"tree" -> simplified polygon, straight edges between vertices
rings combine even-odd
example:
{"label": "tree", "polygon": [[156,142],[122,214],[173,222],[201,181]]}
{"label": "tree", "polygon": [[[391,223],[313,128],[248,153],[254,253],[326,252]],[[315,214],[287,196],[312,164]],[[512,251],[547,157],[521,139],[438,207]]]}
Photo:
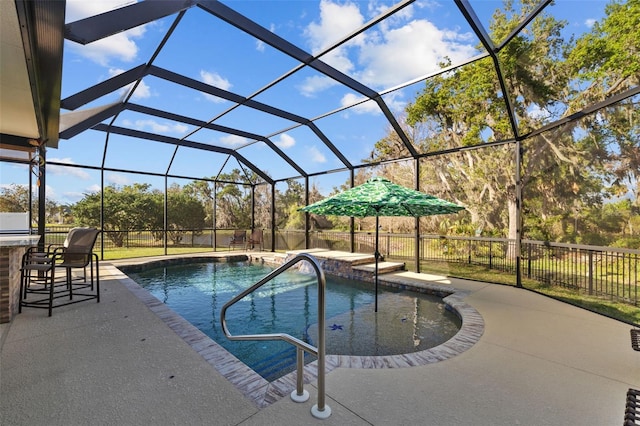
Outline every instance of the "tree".
{"label": "tree", "polygon": [[205,227],[205,220],[206,214],[205,209],[201,201],[196,198],[189,190],[183,190],[178,184],[173,184],[168,188],[167,199],[167,207],[168,211],[167,226],[168,238],[175,244],[179,244],[183,238],[185,230],[195,231],[197,233]]}
{"label": "tree", "polygon": [[[9,186],[0,188],[0,211],[5,212],[27,212],[30,210],[29,205],[29,189],[28,185],[10,184]],[[60,222],[60,219],[65,219],[68,215],[68,206],[58,204],[57,202],[47,197],[45,201],[45,218],[47,222]],[[32,217],[37,218],[39,209],[37,197],[32,198]]]}
{"label": "tree", "polygon": [[[560,128],[542,133],[523,142],[523,159],[521,177],[515,175],[516,152],[511,144],[491,148],[459,151],[429,158],[421,169],[421,189],[431,192],[446,191],[455,202],[466,206],[475,229],[491,230],[493,234],[515,238],[517,226],[516,181],[520,178],[524,193],[525,231],[554,239],[566,234],[579,211],[603,204],[607,180],[637,184],[640,156],[637,108],[628,102],[581,121],[572,121]],[[566,26],[543,12],[498,52],[502,72],[517,120],[518,134],[523,135],[553,120],[566,117],[608,95],[638,84],[639,69],[637,28],[639,24],[638,0],[622,4],[615,2],[607,8],[608,16],[591,34],[576,42],[563,39],[560,31]],[[415,147],[424,153],[478,146],[486,142],[506,141],[514,137],[492,59],[486,58],[443,75],[428,79],[422,92],[408,108],[406,121]],[[522,0],[520,9],[507,0],[503,9],[495,11],[490,27],[491,38],[498,42],[505,38],[539,2]],[[397,138],[391,134],[378,143],[372,156],[375,161],[404,151]]]}
{"label": "tree", "polygon": [[[640,27],[640,0],[630,0],[626,2],[614,1],[606,7],[606,16],[602,22],[596,22],[591,31],[577,40],[576,45],[569,56],[568,63],[575,77],[576,85],[586,87],[574,100],[570,109],[574,111],[640,84],[640,37],[637,32]],[[607,171],[611,177],[611,190],[616,195],[624,195],[629,192],[633,195],[635,205],[639,207],[640,185],[640,121],[637,102],[632,98],[613,107],[602,109],[595,115],[587,117],[584,121],[584,127],[595,144],[608,154]]]}
{"label": "tree", "polygon": [[[104,222],[102,228],[108,238],[113,242],[116,247],[123,247],[127,231],[162,228],[162,205],[159,201],[159,197],[150,190],[150,185],[138,183],[121,187],[111,185],[104,188]],[[87,194],[72,207],[76,222],[83,225],[101,227],[101,192]]]}
{"label": "tree", "polygon": [[[427,152],[477,145],[487,142],[506,140],[514,137],[497,76],[490,59],[485,59],[456,70],[452,73],[427,80],[424,89],[412,105],[407,107],[407,122],[411,125],[419,123],[426,128],[426,137],[417,144],[421,150]],[[516,238],[516,198],[515,151],[511,145],[487,149],[462,151],[430,160],[432,181],[451,193],[456,201],[466,207],[475,228],[500,230],[510,238]],[[543,13],[522,32],[510,41],[499,54],[502,70],[519,124],[519,132],[542,127],[543,118],[533,112],[554,109],[560,98],[560,89],[567,84],[567,76],[563,69],[564,42],[559,34],[564,24]],[[538,183],[533,177],[541,164],[551,164],[558,169],[575,167],[575,149],[572,138],[559,134],[540,136],[525,152],[526,160],[523,165],[522,184],[526,186]],[[514,9],[512,2],[506,2],[504,10],[495,11],[490,28],[492,39],[501,40],[536,6],[535,2],[525,0],[520,10]],[[537,195],[542,197],[555,195],[552,187],[550,191],[536,191]]]}
{"label": "tree", "polygon": [[11,184],[9,186],[0,188],[0,211],[5,212],[27,212],[30,210],[29,205],[29,189],[27,185]]}
{"label": "tree", "polygon": [[[247,174],[239,169],[235,169],[230,173],[218,175],[214,193],[214,178],[209,178],[213,181],[197,181],[185,186],[185,190],[201,200],[207,212],[206,223],[213,223],[213,201],[215,195],[216,207],[216,228],[251,228],[251,184],[259,179],[254,173]],[[253,191],[256,195],[257,209],[265,202],[264,193],[260,191]],[[226,182],[239,182],[237,183],[224,183]]]}
{"label": "tree", "polygon": [[[276,208],[276,226],[287,229],[294,229],[299,230],[305,228],[305,213],[298,210],[306,205],[304,186],[297,180],[290,179],[286,181],[287,185],[287,189],[277,197]],[[309,189],[309,203],[313,203],[323,198],[316,184],[312,183]],[[328,222],[320,219],[315,215],[311,215],[311,228],[320,228]]]}

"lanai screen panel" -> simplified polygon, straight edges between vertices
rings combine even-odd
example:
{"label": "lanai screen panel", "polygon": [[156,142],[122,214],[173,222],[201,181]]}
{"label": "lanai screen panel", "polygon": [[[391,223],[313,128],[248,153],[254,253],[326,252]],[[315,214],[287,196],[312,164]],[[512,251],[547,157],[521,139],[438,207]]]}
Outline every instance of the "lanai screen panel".
{"label": "lanai screen panel", "polygon": [[[249,96],[266,84],[279,76],[295,65],[296,61],[250,35],[238,29],[198,7],[193,7],[187,11],[174,32],[164,46],[155,64],[190,78],[204,82],[245,97]],[[185,58],[181,61],[175,61],[176,56]],[[194,29],[197,29],[197,37],[194,37]]]}
{"label": "lanai screen panel", "polygon": [[106,151],[104,168],[152,173],[165,174],[174,149],[172,144],[151,141],[133,137],[111,134],[109,138],[109,142]]}
{"label": "lanai screen panel", "polygon": [[353,90],[308,66],[302,68],[254,98],[259,101],[293,113],[299,116],[309,119],[315,118],[328,112],[343,107],[353,95]]}
{"label": "lanai screen panel", "polygon": [[[99,170],[53,164],[48,164],[46,181],[47,187],[47,198],[53,200],[57,200],[58,204],[63,205],[73,205],[89,194],[101,191],[101,171]],[[64,159],[49,158],[49,161],[58,161],[65,163]],[[111,176],[110,172],[106,172],[107,175]]]}
{"label": "lanai screen panel", "polygon": [[389,122],[383,114],[377,104],[371,101],[367,101],[348,109],[332,114],[315,121],[318,127],[333,143],[353,165],[360,165],[370,160],[376,142],[386,136],[390,126]]}
{"label": "lanai screen panel", "polygon": [[75,164],[96,167],[101,167],[102,163],[105,144],[107,135],[103,132],[92,130],[87,130],[70,139],[60,139],[57,149],[48,150],[49,161],[64,159],[67,162]]}
{"label": "lanai screen panel", "polygon": [[247,132],[265,136],[276,133],[293,125],[298,124],[288,119],[282,118],[272,113],[263,111],[257,108],[241,105],[229,111],[215,121],[215,124],[236,129],[241,129]]}
{"label": "lanai screen panel", "polygon": [[[217,115],[222,113],[234,104],[231,102],[215,95],[201,91],[191,87],[151,75],[144,78],[145,85],[148,87],[149,95],[142,99],[138,98],[132,98],[131,102],[136,103],[171,113],[195,119],[203,122],[207,122]],[[193,84],[206,83],[205,78],[193,78]]]}
{"label": "lanai screen panel", "polygon": [[196,178],[215,177],[223,167],[229,156],[224,154],[186,147],[178,147],[171,165],[168,172],[172,175]]}
{"label": "lanai screen panel", "polygon": [[345,167],[345,165],[333,151],[328,147],[332,145],[328,139],[323,140],[307,126],[300,126],[291,129],[286,132],[274,136],[270,138],[282,151],[286,155],[300,167],[305,173],[310,174],[317,173],[322,171]]}
{"label": "lanai screen panel", "polygon": [[186,137],[190,133],[195,130],[195,126],[186,124],[182,122],[129,110],[124,110],[114,118],[113,125],[115,126],[147,133],[179,139]]}
{"label": "lanai screen panel", "polygon": [[425,80],[417,96],[407,107],[408,117],[414,124],[412,139],[416,150],[420,153],[433,153],[445,150],[515,139],[505,100],[500,91],[500,87],[491,58],[484,58],[445,74]]}
{"label": "lanai screen panel", "polygon": [[347,190],[350,186],[350,173],[346,171],[331,173],[315,176],[310,179],[310,203],[319,201],[327,196],[340,191],[342,186]]}
{"label": "lanai screen panel", "polygon": [[[408,6],[400,9],[385,20],[367,28],[350,41],[333,49],[324,56],[328,63],[335,66],[360,83],[377,91],[382,91],[421,77],[438,69],[442,62],[461,63],[477,54],[478,39],[462,16],[453,2],[431,3],[415,2]],[[386,7],[366,9],[363,4],[333,5],[338,11],[365,25],[378,16],[387,13]],[[324,16],[320,28],[325,28],[333,23],[332,16]]]}
{"label": "lanai screen panel", "polygon": [[[77,93],[92,85],[97,84],[142,64],[149,60],[153,52],[162,39],[173,18],[167,17],[145,25],[130,29],[94,42],[84,45],[65,39],[63,63],[62,99]],[[114,9],[112,2],[73,2],[69,1],[66,8],[65,23],[69,23]],[[119,90],[106,96],[102,100],[91,105],[103,104],[113,102],[119,99],[127,91]]]}
{"label": "lanai screen panel", "polygon": [[[291,177],[296,177],[300,175],[298,171],[269,146],[263,141],[248,144],[238,149],[237,152],[249,161],[256,165],[269,176],[274,179],[285,179]],[[282,141],[288,144],[289,138],[275,137],[273,142],[278,145],[284,148]],[[286,153],[286,148],[282,150]]]}

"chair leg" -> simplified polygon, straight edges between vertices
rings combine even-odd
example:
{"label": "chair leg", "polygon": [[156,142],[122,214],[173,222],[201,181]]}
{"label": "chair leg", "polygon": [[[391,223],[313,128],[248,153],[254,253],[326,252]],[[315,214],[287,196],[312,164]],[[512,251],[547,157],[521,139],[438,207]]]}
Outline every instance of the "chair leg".
{"label": "chair leg", "polygon": [[18,312],[21,313],[22,311],[22,303],[23,301],[26,297],[26,286],[25,281],[26,277],[24,268],[21,268],[20,289],[20,293],[18,307]]}
{"label": "chair leg", "polygon": [[[53,266],[50,272],[49,295],[48,316],[51,317],[52,315],[53,304],[54,294],[55,269]],[[45,284],[46,282],[46,276],[45,278]]]}
{"label": "chair leg", "polygon": [[[100,303],[100,285],[99,266],[99,262],[96,254],[96,293],[97,303]],[[93,273],[92,275],[92,284],[93,282]],[[93,267],[91,269],[93,272]]]}
{"label": "chair leg", "polygon": [[[90,255],[91,258],[90,263],[90,267],[91,291],[95,290],[94,289],[94,282],[93,263],[93,256]],[[85,283],[86,281],[86,266],[85,268]]]}
{"label": "chair leg", "polygon": [[69,299],[71,300],[73,299],[72,280],[71,268],[67,267],[66,270],[66,280],[67,288],[69,292]]}

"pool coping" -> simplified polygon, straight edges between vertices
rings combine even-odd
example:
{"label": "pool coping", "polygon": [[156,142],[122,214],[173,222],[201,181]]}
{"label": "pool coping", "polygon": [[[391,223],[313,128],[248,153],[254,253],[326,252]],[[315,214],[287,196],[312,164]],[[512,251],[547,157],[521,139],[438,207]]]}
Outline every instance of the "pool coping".
{"label": "pool coping", "polygon": [[[201,255],[164,258],[140,258],[127,262],[127,258],[117,262],[109,262],[118,272],[113,275],[120,282],[186,343],[239,390],[242,394],[259,408],[264,408],[288,395],[296,389],[296,371],[292,372],[272,382],[266,380],[245,364],[126,275],[120,268],[141,268],[166,264],[189,263],[206,260],[212,260],[220,262],[247,260],[251,261],[264,260],[250,255],[229,254],[225,255],[216,254],[212,256]],[[379,277],[379,284],[391,287],[439,296],[451,311],[459,317],[462,323],[459,331],[447,341],[430,349],[406,354],[379,356],[353,356],[329,354],[325,356],[325,372],[328,373],[338,368],[362,368],[367,369],[402,368],[426,365],[450,359],[470,349],[484,333],[484,320],[478,311],[463,300],[469,293],[454,288],[402,277],[394,274]],[[303,371],[305,384],[313,382],[317,379],[317,360],[305,365]]]}

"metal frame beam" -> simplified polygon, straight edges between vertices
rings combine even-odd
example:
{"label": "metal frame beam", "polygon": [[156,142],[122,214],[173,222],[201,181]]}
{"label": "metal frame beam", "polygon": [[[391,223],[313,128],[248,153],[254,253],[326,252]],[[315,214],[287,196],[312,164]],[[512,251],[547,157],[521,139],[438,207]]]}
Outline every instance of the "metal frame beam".
{"label": "metal frame beam", "polygon": [[179,146],[183,146],[206,151],[215,152],[228,155],[235,158],[240,162],[244,164],[264,180],[269,183],[274,183],[273,179],[240,154],[232,149],[208,145],[203,143],[174,138],[162,135],[114,126],[109,126],[105,124],[98,124],[92,129],[111,134],[117,134],[147,140],[171,144]]}
{"label": "metal frame beam", "polygon": [[127,30],[140,26],[193,7],[198,2],[194,0],[164,0],[162,1],[145,1],[132,4],[107,12],[70,23],[65,26],[65,38],[84,45]]}

